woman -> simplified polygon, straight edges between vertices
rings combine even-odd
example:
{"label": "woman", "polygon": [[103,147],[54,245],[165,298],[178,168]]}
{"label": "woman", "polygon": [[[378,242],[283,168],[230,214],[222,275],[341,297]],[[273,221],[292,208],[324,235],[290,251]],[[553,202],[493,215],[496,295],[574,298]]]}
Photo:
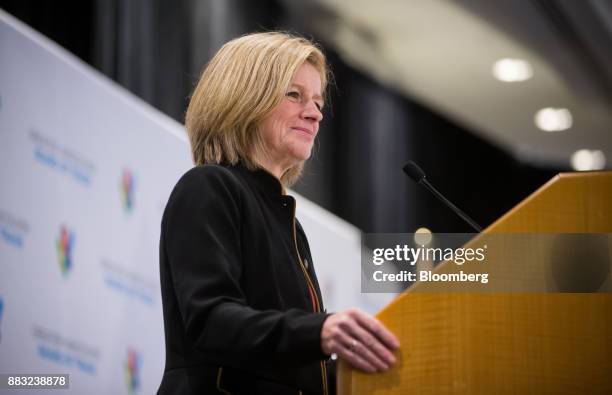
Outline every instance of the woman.
{"label": "woman", "polygon": [[328,364],[330,355],[335,354],[362,370],[370,372],[387,370],[395,361],[392,351],[399,347],[396,338],[376,319],[356,309],[332,314],[325,312],[306,237],[295,215],[295,200],[284,191],[297,180],[310,153],[322,118],[327,72],[324,54],[309,41],[282,33],[260,33],[241,37],[225,44],[206,67],[193,94],[186,114],[186,125],[196,166],[181,178],[172,192],[163,217],[160,246],[160,267],[166,343],[166,366],[159,394],[326,394],[334,392]]}

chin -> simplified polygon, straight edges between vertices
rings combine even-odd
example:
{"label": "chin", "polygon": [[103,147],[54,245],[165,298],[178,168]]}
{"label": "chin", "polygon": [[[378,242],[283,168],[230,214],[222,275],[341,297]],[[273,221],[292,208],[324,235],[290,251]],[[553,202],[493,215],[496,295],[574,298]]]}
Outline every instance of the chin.
{"label": "chin", "polygon": [[299,158],[300,162],[303,162],[307,160],[311,157],[312,151],[310,148],[309,150],[308,150],[300,155],[298,158]]}
{"label": "chin", "polygon": [[304,146],[294,147],[294,149],[292,153],[294,158],[298,161],[301,162],[308,160],[310,158],[312,151],[312,144],[308,144],[310,145]]}

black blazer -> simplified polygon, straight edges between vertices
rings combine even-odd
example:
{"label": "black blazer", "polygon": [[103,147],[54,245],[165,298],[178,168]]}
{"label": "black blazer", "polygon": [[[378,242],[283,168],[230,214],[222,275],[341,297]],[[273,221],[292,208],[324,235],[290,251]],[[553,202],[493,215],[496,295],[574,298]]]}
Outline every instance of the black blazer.
{"label": "black blazer", "polygon": [[180,179],[171,194],[162,219],[160,247],[160,271],[166,346],[166,365],[158,394],[300,394],[325,394],[333,392],[329,370],[320,346],[320,330],[326,317],[308,243],[301,227],[295,217],[295,199],[286,195],[279,181],[265,170],[251,171],[241,166],[206,165],[193,168]]}

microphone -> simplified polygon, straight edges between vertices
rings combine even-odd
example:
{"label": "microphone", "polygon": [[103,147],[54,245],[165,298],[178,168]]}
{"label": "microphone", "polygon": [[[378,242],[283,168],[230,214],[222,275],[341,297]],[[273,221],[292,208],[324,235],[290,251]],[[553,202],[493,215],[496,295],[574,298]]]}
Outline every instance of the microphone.
{"label": "microphone", "polygon": [[482,231],[482,228],[466,214],[446,198],[436,189],[429,182],[426,178],[424,171],[413,161],[409,161],[404,165],[403,170],[414,181],[428,190],[441,201],[479,233]]}

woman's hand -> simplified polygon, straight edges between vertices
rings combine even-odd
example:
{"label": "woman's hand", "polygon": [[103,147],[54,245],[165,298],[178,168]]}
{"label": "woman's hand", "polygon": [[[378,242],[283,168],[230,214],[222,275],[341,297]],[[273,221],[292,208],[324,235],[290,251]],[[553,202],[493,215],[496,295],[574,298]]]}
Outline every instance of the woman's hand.
{"label": "woman's hand", "polygon": [[393,352],[399,348],[399,341],[382,323],[372,316],[356,308],[332,314],[324,321],[321,332],[321,341],[322,351],[328,355],[335,354],[360,370],[371,373],[388,370],[396,361]]}

